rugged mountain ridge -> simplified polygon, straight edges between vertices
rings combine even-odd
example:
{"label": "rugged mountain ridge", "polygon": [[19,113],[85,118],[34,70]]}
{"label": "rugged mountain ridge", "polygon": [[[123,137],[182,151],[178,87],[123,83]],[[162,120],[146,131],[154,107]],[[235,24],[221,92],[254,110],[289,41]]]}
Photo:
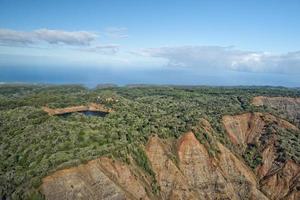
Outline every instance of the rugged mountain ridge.
{"label": "rugged mountain ridge", "polygon": [[75,167],[58,171],[51,175],[43,179],[43,183],[41,189],[47,199],[149,199],[148,195],[145,190],[143,180],[137,175],[133,169],[123,163],[104,157],[90,161],[86,164],[79,165],[78,167]]}
{"label": "rugged mountain ridge", "polygon": [[[162,139],[155,135],[149,138],[148,142],[143,148],[153,171],[155,175],[155,179],[145,171],[136,165],[132,158],[128,164],[105,157],[97,159],[73,168],[58,171],[51,175],[44,178],[40,189],[47,199],[283,199],[296,200],[300,198],[300,176],[299,155],[289,151],[288,146],[299,145],[299,128],[285,120],[267,113],[253,112],[230,116],[224,116],[222,120],[225,130],[236,151],[232,152],[214,138],[213,130],[208,121],[201,119],[200,126],[184,134],[179,139]],[[282,116],[287,117],[290,121],[297,122],[298,106],[292,98],[282,99],[282,97],[268,100],[263,97],[257,97],[253,99],[253,104],[257,106],[270,106],[282,112]],[[204,141],[197,131],[202,129],[211,142]],[[291,138],[286,142],[281,138]],[[212,147],[217,153],[211,153]],[[285,102],[293,102],[291,105]]]}
{"label": "rugged mountain ridge", "polygon": [[268,199],[258,188],[256,177],[252,171],[223,145],[216,142],[219,152],[217,157],[210,155],[207,148],[195,136],[194,132],[187,132],[177,140],[168,141],[161,139],[156,136],[151,137],[145,148],[147,157],[155,174],[155,177],[159,190],[156,192],[151,189],[153,184],[145,171],[136,168],[134,164],[126,164],[119,161],[114,161],[105,157],[94,160],[74,168],[58,171],[51,175],[43,179],[41,190],[47,199],[68,199],[72,198],[83,199],[191,199]]}
{"label": "rugged mountain ridge", "polygon": [[258,96],[253,98],[252,103],[253,105],[258,106],[263,106],[271,108],[277,110],[281,116],[288,119],[300,128],[300,98],[284,97],[270,97],[262,96]]}
{"label": "rugged mountain ridge", "polygon": [[285,134],[299,134],[299,129],[290,123],[282,119],[273,116],[269,114],[257,113],[246,113],[241,115],[229,116],[223,116],[223,123],[226,129],[228,136],[233,144],[237,146],[240,151],[241,155],[249,155],[248,159],[252,161],[254,160],[258,160],[257,165],[253,167],[259,180],[260,186],[270,199],[299,199],[300,195],[299,191],[300,181],[300,172],[299,161],[292,156],[289,156],[287,151],[280,140],[281,131],[286,130]]}

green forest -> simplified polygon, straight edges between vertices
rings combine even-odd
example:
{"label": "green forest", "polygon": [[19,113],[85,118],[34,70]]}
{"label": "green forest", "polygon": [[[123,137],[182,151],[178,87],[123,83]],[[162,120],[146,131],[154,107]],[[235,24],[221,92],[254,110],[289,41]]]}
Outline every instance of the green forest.
{"label": "green forest", "polygon": [[[195,86],[127,86],[119,87],[112,85],[90,89],[80,85],[37,85],[15,84],[0,84],[0,198],[25,199],[38,199],[42,197],[37,190],[41,183],[41,179],[48,174],[57,170],[73,166],[104,155],[127,162],[131,156],[150,176],[155,177],[143,150],[143,146],[151,135],[155,134],[162,138],[178,138],[187,131],[194,130],[197,138],[201,138],[210,143],[209,138],[204,131],[195,129],[200,118],[208,119],[214,130],[214,137],[233,151],[237,151],[228,140],[221,122],[222,116],[257,111],[271,113],[276,116],[280,115],[279,111],[265,107],[256,107],[250,104],[254,96],[279,96],[300,97],[300,89],[295,88],[271,87],[217,87]],[[81,113],[74,113],[67,117],[57,116],[50,116],[42,110],[43,105],[52,108],[63,108],[68,106],[85,105],[89,103],[98,103],[115,110],[104,117],[88,116]],[[282,156],[288,156],[298,162],[300,157],[299,134],[295,133],[288,137],[282,132],[280,136],[282,147],[287,149],[288,154]],[[256,152],[255,146],[250,146],[243,157],[253,168],[259,164],[260,159]],[[211,145],[211,154],[217,154],[217,150]]]}

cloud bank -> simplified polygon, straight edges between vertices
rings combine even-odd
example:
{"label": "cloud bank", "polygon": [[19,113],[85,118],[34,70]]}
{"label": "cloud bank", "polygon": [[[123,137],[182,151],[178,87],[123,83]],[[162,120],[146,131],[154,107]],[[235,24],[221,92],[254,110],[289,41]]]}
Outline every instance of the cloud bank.
{"label": "cloud bank", "polygon": [[40,29],[33,32],[34,36],[39,40],[47,42],[51,44],[57,44],[76,45],[88,45],[98,37],[98,35],[94,33],[86,31],[73,31],[71,32],[58,30]]}
{"label": "cloud bank", "polygon": [[[167,47],[149,48],[135,50],[135,56],[130,55],[125,58],[129,63],[135,60],[139,60],[141,65],[145,66],[150,63],[155,63],[159,66],[166,65],[170,67],[185,68],[216,72],[227,71],[237,71],[248,72],[269,73],[300,74],[300,51],[277,54],[265,52],[247,51],[237,49],[233,47],[213,46],[165,46]],[[34,47],[45,47],[42,45],[56,45],[67,46],[72,50],[89,52],[107,55],[115,55],[121,47],[117,44],[102,44],[98,42],[99,35],[97,33],[88,31],[68,31],[62,30],[40,29],[29,31],[20,31],[8,29],[0,29],[0,45],[11,46]],[[112,38],[122,38],[127,37],[127,28],[120,28],[112,27],[106,29],[103,34]]]}
{"label": "cloud bank", "polygon": [[94,33],[86,31],[68,31],[60,30],[40,29],[26,32],[24,31],[19,31],[7,29],[0,29],[0,44],[5,45],[21,45],[38,44],[44,42],[51,44],[62,44],[76,46],[81,46],[90,45],[91,42],[97,39],[98,35]]}
{"label": "cloud bank", "polygon": [[[104,54],[116,54],[119,50],[120,46],[117,44],[99,44],[97,40],[99,36],[97,33],[86,31],[71,31],[59,30],[43,29],[39,29],[31,31],[19,31],[8,29],[0,29],[0,45],[9,46],[33,47],[33,48],[42,46],[46,44],[55,45],[61,45],[75,47],[77,48],[71,48],[74,50],[84,51],[97,53]],[[123,35],[119,35],[123,29],[112,29],[112,35],[115,30],[114,37],[121,36]]]}
{"label": "cloud bank", "polygon": [[186,67],[203,69],[222,70],[228,70],[252,72],[283,73],[291,74],[300,73],[300,51],[281,54],[275,54],[264,52],[258,52],[238,50],[232,47],[210,46],[179,46],[175,47],[166,47],[142,49],[137,53],[140,55],[161,58],[168,60],[168,66],[175,67]]}

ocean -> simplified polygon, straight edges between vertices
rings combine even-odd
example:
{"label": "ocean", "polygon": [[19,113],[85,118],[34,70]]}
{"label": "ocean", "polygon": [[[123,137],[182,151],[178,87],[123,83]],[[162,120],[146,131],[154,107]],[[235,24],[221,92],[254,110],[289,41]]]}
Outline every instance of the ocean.
{"label": "ocean", "polygon": [[176,69],[165,68],[157,69],[139,69],[138,67],[133,69],[117,69],[90,67],[54,66],[56,67],[46,66],[0,66],[0,83],[12,83],[16,82],[21,83],[34,83],[57,84],[82,84],[91,88],[99,84],[104,84],[111,83],[119,85],[136,84],[163,84],[186,85],[203,85],[222,86],[251,85],[261,85],[295,87],[300,87],[300,75],[282,74],[258,73],[228,71],[202,72],[200,71],[182,68]]}

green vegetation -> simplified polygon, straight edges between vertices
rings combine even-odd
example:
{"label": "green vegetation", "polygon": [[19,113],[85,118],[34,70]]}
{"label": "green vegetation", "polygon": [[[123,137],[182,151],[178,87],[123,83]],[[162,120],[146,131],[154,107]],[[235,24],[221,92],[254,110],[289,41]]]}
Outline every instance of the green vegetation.
{"label": "green vegetation", "polygon": [[[183,133],[196,127],[200,118],[205,118],[210,122],[214,130],[214,137],[230,148],[233,148],[225,135],[224,129],[220,122],[222,116],[228,114],[234,114],[252,111],[270,112],[277,115],[277,111],[266,108],[254,107],[250,105],[251,98],[258,95],[277,96],[300,96],[300,91],[295,89],[260,87],[156,87],[122,87],[100,88],[89,90],[81,86],[74,85],[60,86],[36,85],[0,85],[0,198],[12,196],[12,199],[40,198],[40,194],[36,192],[41,182],[42,177],[58,169],[73,166],[102,155],[109,156],[128,162],[131,156],[151,177],[155,177],[150,165],[141,146],[146,143],[152,134],[156,134],[162,138],[178,138]],[[58,108],[89,103],[89,102],[102,103],[116,111],[103,118],[75,113],[67,117],[49,116],[41,110],[41,107],[47,105],[52,108]],[[288,154],[295,160],[299,159],[299,134],[294,134],[288,137],[282,132],[281,137],[283,148],[289,148]],[[210,154],[215,156],[218,152],[209,135],[203,130],[197,130],[196,135],[199,140],[210,147]],[[251,159],[255,153],[254,149],[249,149]],[[153,190],[159,190],[154,180]],[[107,98],[117,99],[117,101],[107,101]]]}
{"label": "green vegetation", "polygon": [[259,165],[261,164],[262,160],[262,158],[259,151],[258,152],[258,147],[254,144],[248,144],[246,149],[243,155],[244,160],[245,160],[248,165],[249,166],[253,169],[254,169]]}
{"label": "green vegetation", "polygon": [[[218,148],[216,143],[215,140],[211,134],[206,132],[201,126],[196,126],[191,128],[196,137],[199,142],[205,146],[208,151],[209,155],[213,157],[217,157],[217,155],[219,152],[219,148]],[[214,131],[212,131],[214,135],[216,135]]]}
{"label": "green vegetation", "polygon": [[261,142],[264,143],[267,141],[268,137],[272,137],[270,136],[274,133],[278,140],[275,144],[277,150],[279,155],[276,159],[279,162],[283,162],[289,159],[293,159],[296,163],[300,164],[300,136],[299,131],[296,131],[288,129],[284,129],[275,124],[271,124],[266,127],[265,133],[263,138],[261,138]]}
{"label": "green vegetation", "polygon": [[151,177],[155,178],[155,173],[152,171],[151,166],[144,150],[140,147],[136,148],[133,152],[133,155],[134,159],[136,162],[138,166],[139,166],[147,172]]}
{"label": "green vegetation", "polygon": [[157,195],[160,189],[157,183],[155,178],[155,174],[152,169],[151,166],[150,162],[147,157],[145,152],[142,147],[137,146],[137,147],[132,150],[134,151],[131,151],[133,157],[138,166],[148,173],[150,176],[152,180],[152,185],[151,185],[153,193]]}

